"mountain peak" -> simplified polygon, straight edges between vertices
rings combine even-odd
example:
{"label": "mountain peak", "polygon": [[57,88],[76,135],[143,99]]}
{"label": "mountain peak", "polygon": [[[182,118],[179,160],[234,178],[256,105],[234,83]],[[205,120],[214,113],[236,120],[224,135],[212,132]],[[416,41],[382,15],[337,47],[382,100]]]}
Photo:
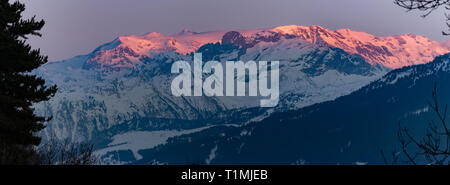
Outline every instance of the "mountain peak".
{"label": "mountain peak", "polygon": [[157,32],[150,32],[146,34],[143,36],[149,38],[158,37],[166,37],[162,34]]}
{"label": "mountain peak", "polygon": [[195,32],[194,32],[190,30],[185,28],[186,29],[181,30],[181,31],[176,33],[170,36],[176,37],[187,36],[189,36],[194,35],[199,33]]}
{"label": "mountain peak", "polygon": [[317,45],[325,45],[333,47],[340,48],[349,53],[363,56],[367,61],[373,65],[379,64],[392,69],[395,69],[411,65],[427,63],[433,60],[437,56],[450,52],[450,47],[445,47],[440,43],[429,39],[423,36],[412,34],[408,34],[384,37],[378,37],[368,33],[356,31],[349,29],[339,29],[335,31],[329,30],[315,25],[308,27],[291,25],[287,26],[277,27],[271,30],[279,33],[293,35],[298,38],[303,39]]}
{"label": "mountain peak", "polygon": [[325,30],[329,30],[318,25],[311,25],[310,28],[313,29]]}
{"label": "mountain peak", "polygon": [[[127,56],[116,52],[125,52],[131,54],[133,59],[139,59],[139,56],[148,56],[152,53],[157,52],[165,52],[172,51],[184,55],[196,51],[202,46],[209,43],[215,43],[221,41],[228,42],[242,46],[246,42],[251,44],[245,46],[246,49],[252,47],[261,42],[276,42],[287,39],[299,39],[304,40],[318,46],[326,46],[339,48],[348,53],[360,55],[366,59],[371,65],[381,65],[393,69],[411,65],[427,63],[431,61],[437,56],[450,52],[450,41],[440,43],[429,39],[425,37],[412,34],[407,34],[394,36],[382,37],[375,36],[371,34],[347,29],[330,30],[317,25],[308,26],[292,25],[287,25],[267,29],[237,30],[233,32],[225,31],[215,31],[198,33],[185,29],[175,34],[168,36],[155,32],[151,32],[141,36],[133,36],[135,35],[121,37],[110,43],[104,45],[95,50],[94,53],[101,51],[105,54],[109,52],[108,56],[121,56],[128,60]],[[103,62],[110,63],[108,60]]]}
{"label": "mountain peak", "polygon": [[240,46],[245,45],[246,41],[244,36],[239,32],[235,31],[231,31],[229,32],[228,32],[223,36],[222,41],[223,44],[227,44],[236,45]]}

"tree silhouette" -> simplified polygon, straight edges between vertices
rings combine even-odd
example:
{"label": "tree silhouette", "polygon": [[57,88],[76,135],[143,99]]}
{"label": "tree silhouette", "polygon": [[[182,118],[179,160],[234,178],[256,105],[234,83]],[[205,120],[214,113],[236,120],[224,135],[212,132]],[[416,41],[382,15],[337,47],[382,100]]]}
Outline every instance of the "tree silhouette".
{"label": "tree silhouette", "polygon": [[437,121],[431,120],[428,124],[425,135],[421,138],[416,137],[411,133],[410,129],[404,126],[399,121],[399,129],[397,133],[398,139],[401,147],[400,151],[396,151],[392,152],[392,160],[390,163],[382,151],[382,153],[385,163],[397,164],[402,163],[415,165],[420,164],[441,165],[450,164],[450,131],[447,122],[448,105],[440,106],[437,94],[437,86],[435,82],[433,93],[432,91],[432,102],[429,103],[428,108],[432,110],[435,114]]}
{"label": "tree silhouette", "polygon": [[[395,4],[396,4],[401,7],[407,9],[408,11],[417,10],[425,12],[422,16],[422,17],[426,17],[432,13],[435,10],[443,6],[446,10],[450,10],[450,0],[394,0]],[[447,27],[450,32],[450,14],[446,13],[445,14]],[[443,35],[450,35],[450,33],[448,32],[442,31]]]}
{"label": "tree silhouette", "polygon": [[96,165],[101,163],[98,156],[94,154],[94,145],[86,142],[71,142],[67,139],[63,140],[59,140],[55,135],[51,135],[46,142],[39,147],[38,151],[38,155],[36,160],[36,164],[47,165]]}
{"label": "tree silhouette", "polygon": [[33,147],[40,144],[41,138],[35,134],[46,126],[42,124],[49,119],[35,115],[32,106],[33,103],[49,100],[57,91],[56,86],[47,87],[43,79],[34,75],[30,74],[30,72],[47,62],[47,56],[40,56],[40,50],[33,50],[26,42],[29,36],[42,36],[39,32],[46,22],[42,20],[36,22],[35,17],[28,19],[22,19],[22,13],[25,9],[24,4],[17,2],[11,3],[7,0],[0,0],[0,164],[29,164],[34,155],[34,151]]}

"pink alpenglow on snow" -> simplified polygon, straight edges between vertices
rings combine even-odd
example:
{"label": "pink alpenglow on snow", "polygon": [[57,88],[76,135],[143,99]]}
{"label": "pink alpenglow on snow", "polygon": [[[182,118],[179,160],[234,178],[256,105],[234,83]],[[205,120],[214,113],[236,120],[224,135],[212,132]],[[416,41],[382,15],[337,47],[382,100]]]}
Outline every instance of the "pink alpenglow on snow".
{"label": "pink alpenglow on snow", "polygon": [[[449,42],[441,43],[434,41],[422,36],[411,34],[383,37],[378,37],[367,33],[355,31],[348,29],[330,30],[317,26],[304,26],[290,25],[266,29],[236,30],[245,37],[247,42],[251,43],[259,37],[281,36],[280,39],[305,40],[319,46],[327,46],[339,48],[351,54],[358,54],[365,58],[367,62],[373,65],[379,64],[388,68],[395,69],[407,66],[426,63],[431,61],[437,56],[450,52]],[[154,32],[139,36],[134,35],[121,37],[96,49],[93,53],[93,57],[88,60],[86,65],[116,67],[133,67],[135,63],[139,63],[141,57],[149,57],[155,53],[168,52],[170,51],[185,55],[195,52],[204,44],[220,42],[222,38],[228,30],[206,32],[200,33],[192,32],[188,30],[184,30],[180,32],[169,36]],[[271,42],[259,39],[256,43],[261,42]]]}
{"label": "pink alpenglow on snow", "polygon": [[412,34],[384,37],[377,37],[367,33],[354,31],[349,29],[341,29],[333,31],[317,26],[306,27],[292,25],[294,26],[283,26],[272,29],[273,31],[282,33],[294,35],[309,42],[340,48],[349,53],[354,54],[358,54],[364,57],[370,64],[379,64],[392,69],[400,68],[406,66],[426,63],[431,61],[437,56],[450,52],[449,47],[446,46],[436,41],[433,41],[425,37]]}

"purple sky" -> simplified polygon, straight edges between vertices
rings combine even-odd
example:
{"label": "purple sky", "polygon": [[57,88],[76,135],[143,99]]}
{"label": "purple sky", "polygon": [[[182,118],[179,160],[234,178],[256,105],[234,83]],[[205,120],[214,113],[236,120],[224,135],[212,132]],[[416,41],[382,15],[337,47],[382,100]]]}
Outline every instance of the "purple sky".
{"label": "purple sky", "polygon": [[43,38],[33,38],[29,41],[33,47],[39,48],[48,56],[51,61],[69,58],[78,55],[88,53],[101,44],[114,40],[117,36],[135,34],[139,35],[153,31],[168,34],[178,32],[185,28],[196,32],[229,29],[262,28],[293,24],[302,25],[319,25],[329,29],[348,28],[359,31],[367,32],[378,36],[382,36],[411,33],[427,36],[434,40],[441,41],[449,38],[441,35],[441,30],[445,30],[444,13],[443,9],[438,10],[425,19],[420,18],[420,12],[409,13],[393,4],[393,0],[19,0],[27,5],[26,16],[36,15],[48,22],[42,32]]}

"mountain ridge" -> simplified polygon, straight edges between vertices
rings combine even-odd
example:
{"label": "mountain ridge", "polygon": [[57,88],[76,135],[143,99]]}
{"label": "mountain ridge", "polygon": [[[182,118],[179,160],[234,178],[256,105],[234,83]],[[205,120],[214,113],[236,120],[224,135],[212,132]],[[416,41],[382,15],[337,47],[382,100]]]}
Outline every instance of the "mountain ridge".
{"label": "mountain ridge", "polygon": [[[289,25],[263,29],[234,30],[239,33],[248,44],[248,49],[260,42],[269,41],[275,39],[302,39],[319,46],[323,45],[342,49],[348,53],[361,55],[370,63],[374,65],[378,64],[393,69],[399,68],[410,65],[421,64],[431,61],[435,57],[450,52],[450,50],[447,44],[431,40],[423,36],[411,34],[407,34],[383,37],[378,37],[364,32],[354,31],[350,29],[344,29],[330,30],[316,25],[308,26]],[[119,37],[113,41],[103,45],[93,51],[91,59],[87,61],[86,67],[97,65],[115,67],[133,67],[133,63],[138,61],[142,57],[151,57],[152,53],[156,53],[172,51],[180,54],[185,55],[195,52],[203,45],[212,43],[222,42],[223,36],[232,31],[213,31],[196,33],[191,31],[184,30],[168,36],[155,32],[151,32],[141,36],[132,35]]]}
{"label": "mountain ridge", "polygon": [[[113,152],[123,152],[126,146],[115,147],[113,140],[124,136],[153,137],[159,133],[186,133],[177,131],[197,129],[212,126],[215,130],[227,125],[245,125],[251,122],[264,119],[274,113],[298,109],[315,104],[336,99],[353,92],[388,73],[391,69],[379,63],[371,63],[368,58],[389,57],[389,52],[374,46],[365,46],[361,49],[356,49],[364,40],[381,39],[365,33],[353,33],[346,37],[342,35],[351,30],[332,31],[316,26],[309,27],[301,26],[286,26],[267,29],[194,33],[187,30],[168,36],[153,32],[140,36],[121,37],[98,47],[93,52],[66,60],[48,63],[33,72],[42,77],[50,84],[56,84],[59,90],[53,99],[47,102],[35,105],[37,114],[53,118],[42,133],[43,140],[53,135],[60,139],[70,139],[76,141],[94,141],[106,156]],[[280,98],[279,105],[272,109],[259,109],[259,97],[173,97],[170,91],[170,83],[176,75],[171,73],[171,64],[180,60],[193,64],[193,52],[182,54],[183,49],[202,52],[204,61],[216,60],[223,64],[227,61],[280,61]],[[422,54],[416,49],[411,49],[398,55],[410,52],[424,60],[438,54],[430,52]],[[138,156],[139,151],[155,146],[144,144],[132,149],[134,157]],[[422,39],[433,47],[428,48],[418,42],[415,46],[431,50],[439,43]],[[345,44],[349,48],[357,53],[346,52],[345,47],[333,47],[337,43]],[[398,47],[411,46],[407,44],[399,45],[396,40],[392,45]],[[407,35],[406,38],[413,38],[415,35]],[[235,79],[246,79],[244,75]],[[156,139],[164,143],[167,139]],[[397,54],[392,51],[395,59]]]}
{"label": "mountain ridge", "polygon": [[[428,104],[432,97],[434,82],[437,82],[437,95],[441,106],[450,101],[449,93],[450,73],[450,53],[438,57],[432,62],[393,70],[380,79],[373,82],[345,96],[340,97],[335,100],[323,102],[296,110],[275,113],[265,119],[239,127],[225,127],[205,130],[197,133],[171,138],[163,145],[146,150],[142,150],[138,153],[144,157],[131,164],[152,164],[156,162],[164,164],[185,164],[208,161],[212,164],[220,165],[229,164],[275,164],[296,165],[321,164],[330,165],[341,164],[345,165],[366,164],[385,164],[381,151],[398,153],[401,148],[397,135],[399,121],[408,128],[413,137],[419,138],[426,137],[426,128],[430,120],[437,119]],[[408,159],[404,156],[399,156],[399,162]],[[214,151],[214,159],[210,158],[210,151]],[[415,152],[415,148],[410,148],[411,152]],[[179,156],[190,156],[185,158]]]}

